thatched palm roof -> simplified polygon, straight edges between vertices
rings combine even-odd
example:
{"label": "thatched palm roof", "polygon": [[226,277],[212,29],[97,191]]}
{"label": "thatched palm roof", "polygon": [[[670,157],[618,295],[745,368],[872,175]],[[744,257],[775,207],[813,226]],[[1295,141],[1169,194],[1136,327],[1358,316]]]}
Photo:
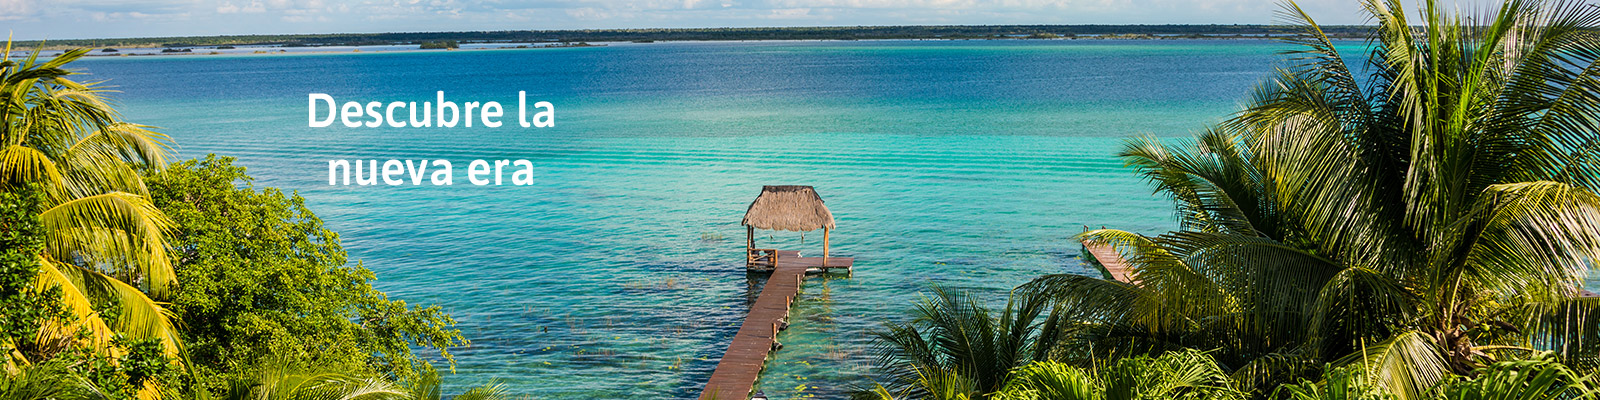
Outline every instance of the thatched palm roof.
{"label": "thatched palm roof", "polygon": [[764,186],[760,195],[751,203],[741,224],[759,229],[797,231],[808,231],[826,228],[832,230],[835,225],[834,218],[820,197],[811,186],[785,185],[787,186]]}

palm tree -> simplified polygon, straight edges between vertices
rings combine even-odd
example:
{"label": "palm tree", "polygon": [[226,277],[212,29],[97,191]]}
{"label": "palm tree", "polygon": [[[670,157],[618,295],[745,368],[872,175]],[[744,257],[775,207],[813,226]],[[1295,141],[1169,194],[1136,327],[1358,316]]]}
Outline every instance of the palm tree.
{"label": "palm tree", "polygon": [[[1232,387],[1226,375],[1210,356],[1193,350],[1168,353],[1154,358],[1144,356],[1125,358],[1101,368],[1083,368],[1055,361],[1040,361],[1027,364],[1008,372],[1004,384],[992,393],[978,393],[971,385],[952,384],[950,376],[927,376],[919,382],[920,390],[904,392],[899,398],[915,398],[948,400],[988,398],[998,400],[1122,400],[1197,399],[1230,400],[1243,398],[1243,394]],[[898,397],[881,386],[868,398],[892,400]]]}
{"label": "palm tree", "polygon": [[[1441,384],[1429,397],[1442,400],[1567,400],[1600,398],[1600,385],[1596,384],[1595,374],[1583,375],[1562,364],[1551,353],[1542,353],[1518,360],[1501,361],[1475,371],[1476,376],[1469,379],[1455,377]],[[1371,379],[1372,372],[1361,364],[1325,370],[1321,383],[1302,379],[1301,383],[1282,385],[1273,397],[1291,400],[1388,400],[1396,397]]]}
{"label": "palm tree", "polygon": [[1344,367],[1324,369],[1320,383],[1302,379],[1298,384],[1286,384],[1275,390],[1273,398],[1281,398],[1289,400],[1393,400],[1395,396],[1374,383],[1362,365],[1352,365]]}
{"label": "palm tree", "polygon": [[[1043,361],[1030,364],[1016,370],[1003,388],[993,398],[998,400],[1104,400],[1104,389],[1094,372],[1086,369],[1055,361]],[[1130,358],[1122,360],[1131,362],[1135,359]]]}
{"label": "palm tree", "polygon": [[[49,322],[30,343],[0,343],[11,351],[5,359],[8,372],[47,358],[70,347],[84,346],[111,360],[125,353],[118,341],[158,341],[165,354],[176,363],[182,350],[169,313],[155,299],[165,298],[176,285],[165,239],[173,224],[152,204],[136,168],[165,166],[169,149],[167,138],[142,126],[123,122],[102,96],[104,92],[97,84],[76,83],[64,66],[86,54],[87,49],[72,50],[44,61],[37,50],[28,57],[13,59],[9,42],[0,58],[0,191],[17,191],[35,188],[44,192],[37,216],[44,227],[45,250],[39,256],[41,288],[60,287],[60,300],[70,319]],[[97,307],[116,303],[117,315],[101,315]],[[144,394],[153,395],[155,387],[146,386]]]}
{"label": "palm tree", "polygon": [[0,399],[11,400],[93,400],[107,399],[111,397],[100,392],[90,384],[74,374],[63,363],[49,362],[26,366],[18,369],[14,374],[0,374]]}
{"label": "palm tree", "polygon": [[888,324],[878,335],[874,343],[878,363],[888,371],[889,390],[913,398],[950,399],[963,398],[978,398],[1001,388],[1012,369],[1043,359],[1045,354],[1034,351],[1040,325],[1037,318],[1046,310],[1047,298],[1040,296],[1020,296],[1012,298],[999,314],[990,310],[969,293],[933,287],[933,296],[917,303],[912,322],[905,324]]}
{"label": "palm tree", "polygon": [[[444,399],[440,379],[436,371],[430,370],[422,374],[407,387],[408,400],[439,400]],[[448,398],[452,400],[505,400],[510,398],[505,385],[496,380],[489,383],[472,388],[458,395]]]}
{"label": "palm tree", "polygon": [[316,368],[297,368],[286,362],[273,360],[263,363],[255,376],[235,379],[219,400],[413,400],[411,393],[385,379],[353,375]]}
{"label": "palm tree", "polygon": [[[1582,2],[1511,0],[1482,18],[1451,14],[1424,0],[1415,26],[1398,0],[1367,0],[1362,3],[1377,25],[1364,59],[1348,60],[1310,17],[1291,2],[1284,13],[1303,30],[1289,63],[1259,88],[1243,111],[1189,142],[1169,143],[1151,138],[1132,141],[1122,155],[1161,191],[1176,200],[1181,230],[1153,237],[1115,230],[1089,231],[1082,238],[1114,246],[1135,270],[1131,284],[1074,276],[1043,276],[1027,288],[1055,296],[1063,317],[1057,356],[1084,356],[1086,343],[1098,343],[1097,351],[1151,352],[1174,348],[1218,349],[1218,359],[1259,388],[1316,370],[1323,362],[1358,363],[1376,368],[1372,378],[1401,399],[1418,398],[1451,373],[1472,374],[1478,367],[1537,349],[1554,350],[1568,365],[1593,369],[1600,360],[1599,300],[1579,297],[1581,282],[1600,252],[1600,132],[1600,8]],[[1352,71],[1351,64],[1365,64],[1363,76]]]}
{"label": "palm tree", "polygon": [[[496,381],[474,387],[452,397],[443,397],[439,376],[431,370],[403,386],[388,378],[336,371],[325,365],[299,365],[287,359],[265,359],[252,367],[254,374],[232,379],[215,400],[473,400],[506,400],[510,398],[505,385]],[[211,399],[213,394],[195,386],[197,392],[188,394],[190,398]]]}
{"label": "palm tree", "polygon": [[1111,365],[1092,371],[1053,361],[1038,362],[1017,370],[1002,391],[995,396],[995,400],[1109,400],[1206,399],[1219,400],[1242,399],[1245,394],[1233,389],[1228,377],[1211,357],[1194,350],[1170,352],[1154,358],[1143,356],[1121,359]]}

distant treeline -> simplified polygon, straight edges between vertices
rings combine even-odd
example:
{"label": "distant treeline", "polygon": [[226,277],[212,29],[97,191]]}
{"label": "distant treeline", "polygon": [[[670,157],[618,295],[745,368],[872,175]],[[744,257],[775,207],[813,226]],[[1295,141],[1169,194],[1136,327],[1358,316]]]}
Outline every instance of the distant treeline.
{"label": "distant treeline", "polygon": [[[44,43],[51,48],[96,47],[182,47],[256,45],[304,46],[415,44],[429,42],[586,42],[751,40],[826,40],[1040,38],[1102,35],[1143,36],[1227,37],[1294,34],[1298,32],[1292,27],[1273,25],[971,25],[967,26],[897,26],[641,29],[551,30],[342,34],[254,35],[49,40]],[[1323,26],[1329,36],[1357,38],[1365,37],[1370,28],[1365,26]],[[36,47],[40,41],[25,41],[17,43],[24,47]]]}
{"label": "distant treeline", "polygon": [[459,42],[454,40],[447,40],[445,41],[429,41],[420,43],[420,49],[454,49],[459,48]]}

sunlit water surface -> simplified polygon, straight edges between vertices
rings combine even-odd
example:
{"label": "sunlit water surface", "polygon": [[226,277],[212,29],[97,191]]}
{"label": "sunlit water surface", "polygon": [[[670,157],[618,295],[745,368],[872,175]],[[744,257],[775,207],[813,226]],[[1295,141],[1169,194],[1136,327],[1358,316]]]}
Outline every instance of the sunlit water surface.
{"label": "sunlit water surface", "polygon": [[[807,281],[760,388],[773,398],[835,397],[871,381],[870,333],[887,321],[904,321],[912,304],[934,284],[973,291],[1001,303],[1007,290],[1043,273],[1087,273],[1072,236],[1087,226],[1109,226],[1153,234],[1173,228],[1171,208],[1114,156],[1127,136],[1185,136],[1226,116],[1270,70],[1284,45],[1271,41],[1167,41],[931,41],[672,43],[557,49],[295,55],[96,58],[75,64],[98,79],[110,79],[128,120],[158,126],[175,138],[183,158],[215,153],[236,157],[261,184],[299,191],[330,228],[340,233],[351,257],[377,273],[377,287],[412,304],[440,304],[457,318],[472,347],[455,350],[457,375],[445,377],[450,391],[498,379],[514,393],[544,398],[692,398],[707,379],[759,289],[760,279],[744,273],[742,212],[764,184],[814,184],[838,219],[832,254],[856,257],[856,272]],[[440,89],[453,101],[497,101],[514,109],[519,91],[556,106],[557,125],[546,129],[516,128],[511,109],[502,128],[307,128],[307,93],[326,93],[341,101],[430,101]],[[450,159],[458,169],[456,186],[328,186],[326,164],[331,159]],[[464,168],[473,159],[528,159],[537,167],[533,186],[467,186]],[[782,232],[758,238],[775,246],[818,253],[821,235]]]}

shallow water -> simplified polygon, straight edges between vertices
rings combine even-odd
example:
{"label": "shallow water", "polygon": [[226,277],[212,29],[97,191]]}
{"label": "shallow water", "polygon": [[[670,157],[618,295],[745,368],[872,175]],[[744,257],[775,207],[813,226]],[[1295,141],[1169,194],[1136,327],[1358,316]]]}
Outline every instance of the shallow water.
{"label": "shallow water", "polygon": [[[111,79],[128,120],[159,126],[179,142],[183,158],[214,152],[236,157],[261,184],[296,190],[342,239],[351,256],[378,274],[377,287],[413,304],[437,303],[455,315],[473,346],[457,350],[457,375],[445,377],[451,392],[496,378],[516,393],[543,398],[690,398],[695,396],[733,335],[760,282],[743,272],[741,215],[763,184],[813,184],[838,218],[832,254],[857,257],[855,274],[808,280],[760,388],[774,398],[835,398],[870,375],[869,332],[887,321],[904,320],[911,303],[932,283],[978,291],[999,302],[1009,288],[1045,273],[1087,273],[1070,236],[1091,225],[1154,233],[1173,228],[1171,208],[1114,157],[1124,138],[1135,135],[1184,136],[1225,116],[1269,70],[1283,46],[1272,41],[929,41],[672,43],[587,48],[323,55],[100,58],[77,63],[97,79]],[[453,101],[497,101],[514,108],[517,92],[555,104],[558,124],[553,128],[307,128],[307,92],[328,93],[340,101],[431,101],[438,89]],[[328,159],[450,159],[458,170],[456,187],[327,186]],[[474,187],[460,180],[468,160],[528,159],[538,167],[532,186]],[[779,247],[820,252],[820,234],[781,233],[758,238]]]}

